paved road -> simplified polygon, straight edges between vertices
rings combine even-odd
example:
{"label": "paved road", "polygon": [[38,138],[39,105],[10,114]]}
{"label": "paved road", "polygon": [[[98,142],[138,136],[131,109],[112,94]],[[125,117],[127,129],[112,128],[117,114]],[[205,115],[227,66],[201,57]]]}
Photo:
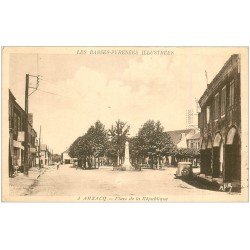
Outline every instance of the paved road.
{"label": "paved road", "polygon": [[68,165],[62,165],[58,171],[55,167],[51,167],[41,176],[36,184],[31,191],[31,195],[62,196],[60,195],[69,196],[86,196],[90,195],[101,196],[160,196],[194,194],[204,195],[218,193],[211,191],[198,188],[188,184],[179,179],[175,179],[174,176],[176,169],[172,168],[168,168],[164,170],[158,170],[144,169],[140,172],[132,171],[113,171],[111,167],[101,167],[100,169],[86,170],[76,169]]}

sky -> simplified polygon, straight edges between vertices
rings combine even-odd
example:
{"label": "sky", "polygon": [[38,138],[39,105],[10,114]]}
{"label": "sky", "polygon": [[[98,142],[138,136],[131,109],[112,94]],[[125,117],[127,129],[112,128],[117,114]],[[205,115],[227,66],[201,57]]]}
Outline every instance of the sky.
{"label": "sky", "polygon": [[[151,47],[145,48],[137,47],[138,55],[92,55],[88,48],[86,54],[77,54],[77,49],[73,48],[64,51],[63,48],[46,50],[40,49],[25,50],[21,52],[10,53],[9,70],[10,88],[20,105],[24,108],[25,74],[41,75],[43,80],[40,81],[38,90],[29,96],[29,111],[34,117],[34,127],[38,134],[40,125],[42,129],[42,143],[46,144],[57,153],[63,153],[77,137],[83,135],[95,121],[100,120],[107,129],[118,119],[125,121],[130,125],[130,136],[135,135],[140,127],[149,119],[160,120],[166,131],[186,128],[185,117],[186,109],[195,109],[195,98],[199,98],[206,89],[205,69],[207,71],[209,83],[234,51],[227,49],[209,48],[155,48]],[[167,55],[141,55],[142,48],[148,51],[158,50],[171,51],[174,53]],[[30,86],[34,86],[35,79],[30,78]]]}

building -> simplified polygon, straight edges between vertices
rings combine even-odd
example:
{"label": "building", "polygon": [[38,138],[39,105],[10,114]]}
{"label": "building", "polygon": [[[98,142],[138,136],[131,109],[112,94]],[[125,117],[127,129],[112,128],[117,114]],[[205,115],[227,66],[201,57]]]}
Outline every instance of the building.
{"label": "building", "polygon": [[194,149],[195,149],[199,150],[200,148],[200,131],[196,131],[195,134],[188,136],[187,140],[186,138],[187,144],[187,148]]}
{"label": "building", "polygon": [[[28,139],[29,157],[29,167],[34,167],[36,166],[37,148],[38,145],[37,134],[33,127],[33,118],[33,114],[29,114],[28,132]],[[32,116],[32,119],[29,118],[31,118]]]}
{"label": "building", "polygon": [[[21,107],[16,101],[16,99],[9,89],[9,175],[12,176],[14,169],[18,168],[21,171],[23,171],[24,163],[24,149],[25,151],[24,145],[25,135],[24,130],[26,119],[25,111]],[[28,143],[29,167],[35,166],[36,148],[36,140],[37,134],[33,127],[33,120],[29,119],[28,126]],[[32,114],[29,114],[29,117],[33,117]]]}
{"label": "building", "polygon": [[[186,130],[181,130],[167,131],[167,132],[171,138],[174,145],[178,148],[189,148],[189,143],[191,142],[190,140],[193,136],[197,134],[198,136],[199,131],[196,129],[184,129]],[[199,143],[197,144],[198,148],[199,148]],[[193,140],[197,140],[199,139],[195,139]]]}
{"label": "building", "polygon": [[49,165],[50,161],[50,154],[48,148],[46,144],[41,144],[40,147],[40,159],[41,165],[42,167],[47,166]]}
{"label": "building", "polygon": [[234,53],[228,60],[206,89],[199,101],[201,109],[199,116],[199,126],[201,134],[201,174],[215,178],[225,183],[240,183],[241,177],[241,109],[240,86],[241,82],[240,77],[240,56]]}
{"label": "building", "polygon": [[68,149],[61,154],[61,159],[63,164],[69,164],[73,163],[74,159],[69,156],[69,149]]}
{"label": "building", "polygon": [[[167,131],[174,145],[177,149],[196,149],[197,152],[200,148],[200,133],[198,129],[192,128],[193,129],[177,130],[171,131]],[[193,165],[197,166],[197,157],[192,159],[189,157],[183,156],[182,158],[181,156],[177,158],[177,157],[168,156],[168,161],[170,165],[174,165],[178,163],[180,160],[183,161],[189,161],[193,162]],[[185,150],[186,152],[189,151],[190,153],[190,150]]]}

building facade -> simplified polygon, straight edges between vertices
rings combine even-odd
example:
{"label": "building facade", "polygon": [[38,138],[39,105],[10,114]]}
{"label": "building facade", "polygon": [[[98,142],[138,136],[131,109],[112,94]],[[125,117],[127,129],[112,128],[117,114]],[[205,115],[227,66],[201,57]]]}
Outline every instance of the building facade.
{"label": "building facade", "polygon": [[192,148],[196,148],[196,146],[198,150],[200,146],[200,134],[198,129],[197,129],[191,128],[193,129],[177,130],[171,131],[167,131],[167,132],[171,138],[172,141],[174,145],[178,148],[191,148],[192,143],[195,143],[195,146]]}
{"label": "building facade", "polygon": [[62,153],[61,156],[61,160],[63,164],[72,164],[74,160],[74,159],[69,156],[69,149],[68,149]]}
{"label": "building facade", "polygon": [[200,148],[200,133],[198,130],[195,134],[191,135],[187,138],[187,148],[194,149],[195,149],[199,150]]}
{"label": "building facade", "polygon": [[36,166],[37,150],[38,142],[37,138],[37,134],[33,127],[33,114],[29,114],[28,132],[28,141],[29,159],[29,168],[34,167]]}
{"label": "building facade", "polygon": [[[14,169],[18,169],[23,172],[24,162],[24,142],[25,138],[24,129],[26,120],[25,111],[21,107],[16,101],[16,99],[9,89],[9,176],[12,176],[14,172]],[[36,140],[37,134],[33,127],[33,121],[32,124],[29,120],[28,127],[28,139],[29,163],[29,167],[35,166],[36,148]],[[31,114],[28,115],[31,116]]]}
{"label": "building facade", "polygon": [[51,165],[52,163],[52,155],[49,150],[47,145],[45,144],[41,144],[40,147],[40,159],[41,165],[42,167]]}
{"label": "building facade", "polygon": [[187,150],[191,154],[190,150],[187,149],[192,149],[198,153],[198,152],[200,148],[200,134],[199,129],[195,128],[191,128],[193,129],[178,130],[172,131],[167,131],[174,145],[177,149],[181,150],[180,152],[184,153],[183,157],[181,155],[178,157],[168,156],[168,161],[170,165],[175,165],[180,161],[191,161],[195,167],[196,165],[197,167],[199,160],[199,156],[192,157],[186,156]]}
{"label": "building facade", "polygon": [[241,108],[240,87],[241,83],[240,74],[240,56],[235,54],[231,56],[219,72],[208,86],[198,102],[201,108],[199,116],[199,126],[201,134],[201,174],[215,178],[220,178],[224,183],[240,182],[241,178]]}

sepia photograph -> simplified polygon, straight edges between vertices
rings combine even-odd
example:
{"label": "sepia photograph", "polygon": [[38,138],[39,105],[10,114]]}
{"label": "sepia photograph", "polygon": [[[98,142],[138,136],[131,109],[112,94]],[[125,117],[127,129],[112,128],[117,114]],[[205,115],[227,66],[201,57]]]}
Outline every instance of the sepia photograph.
{"label": "sepia photograph", "polygon": [[248,202],[248,47],[2,47],[2,201],[9,202]]}

